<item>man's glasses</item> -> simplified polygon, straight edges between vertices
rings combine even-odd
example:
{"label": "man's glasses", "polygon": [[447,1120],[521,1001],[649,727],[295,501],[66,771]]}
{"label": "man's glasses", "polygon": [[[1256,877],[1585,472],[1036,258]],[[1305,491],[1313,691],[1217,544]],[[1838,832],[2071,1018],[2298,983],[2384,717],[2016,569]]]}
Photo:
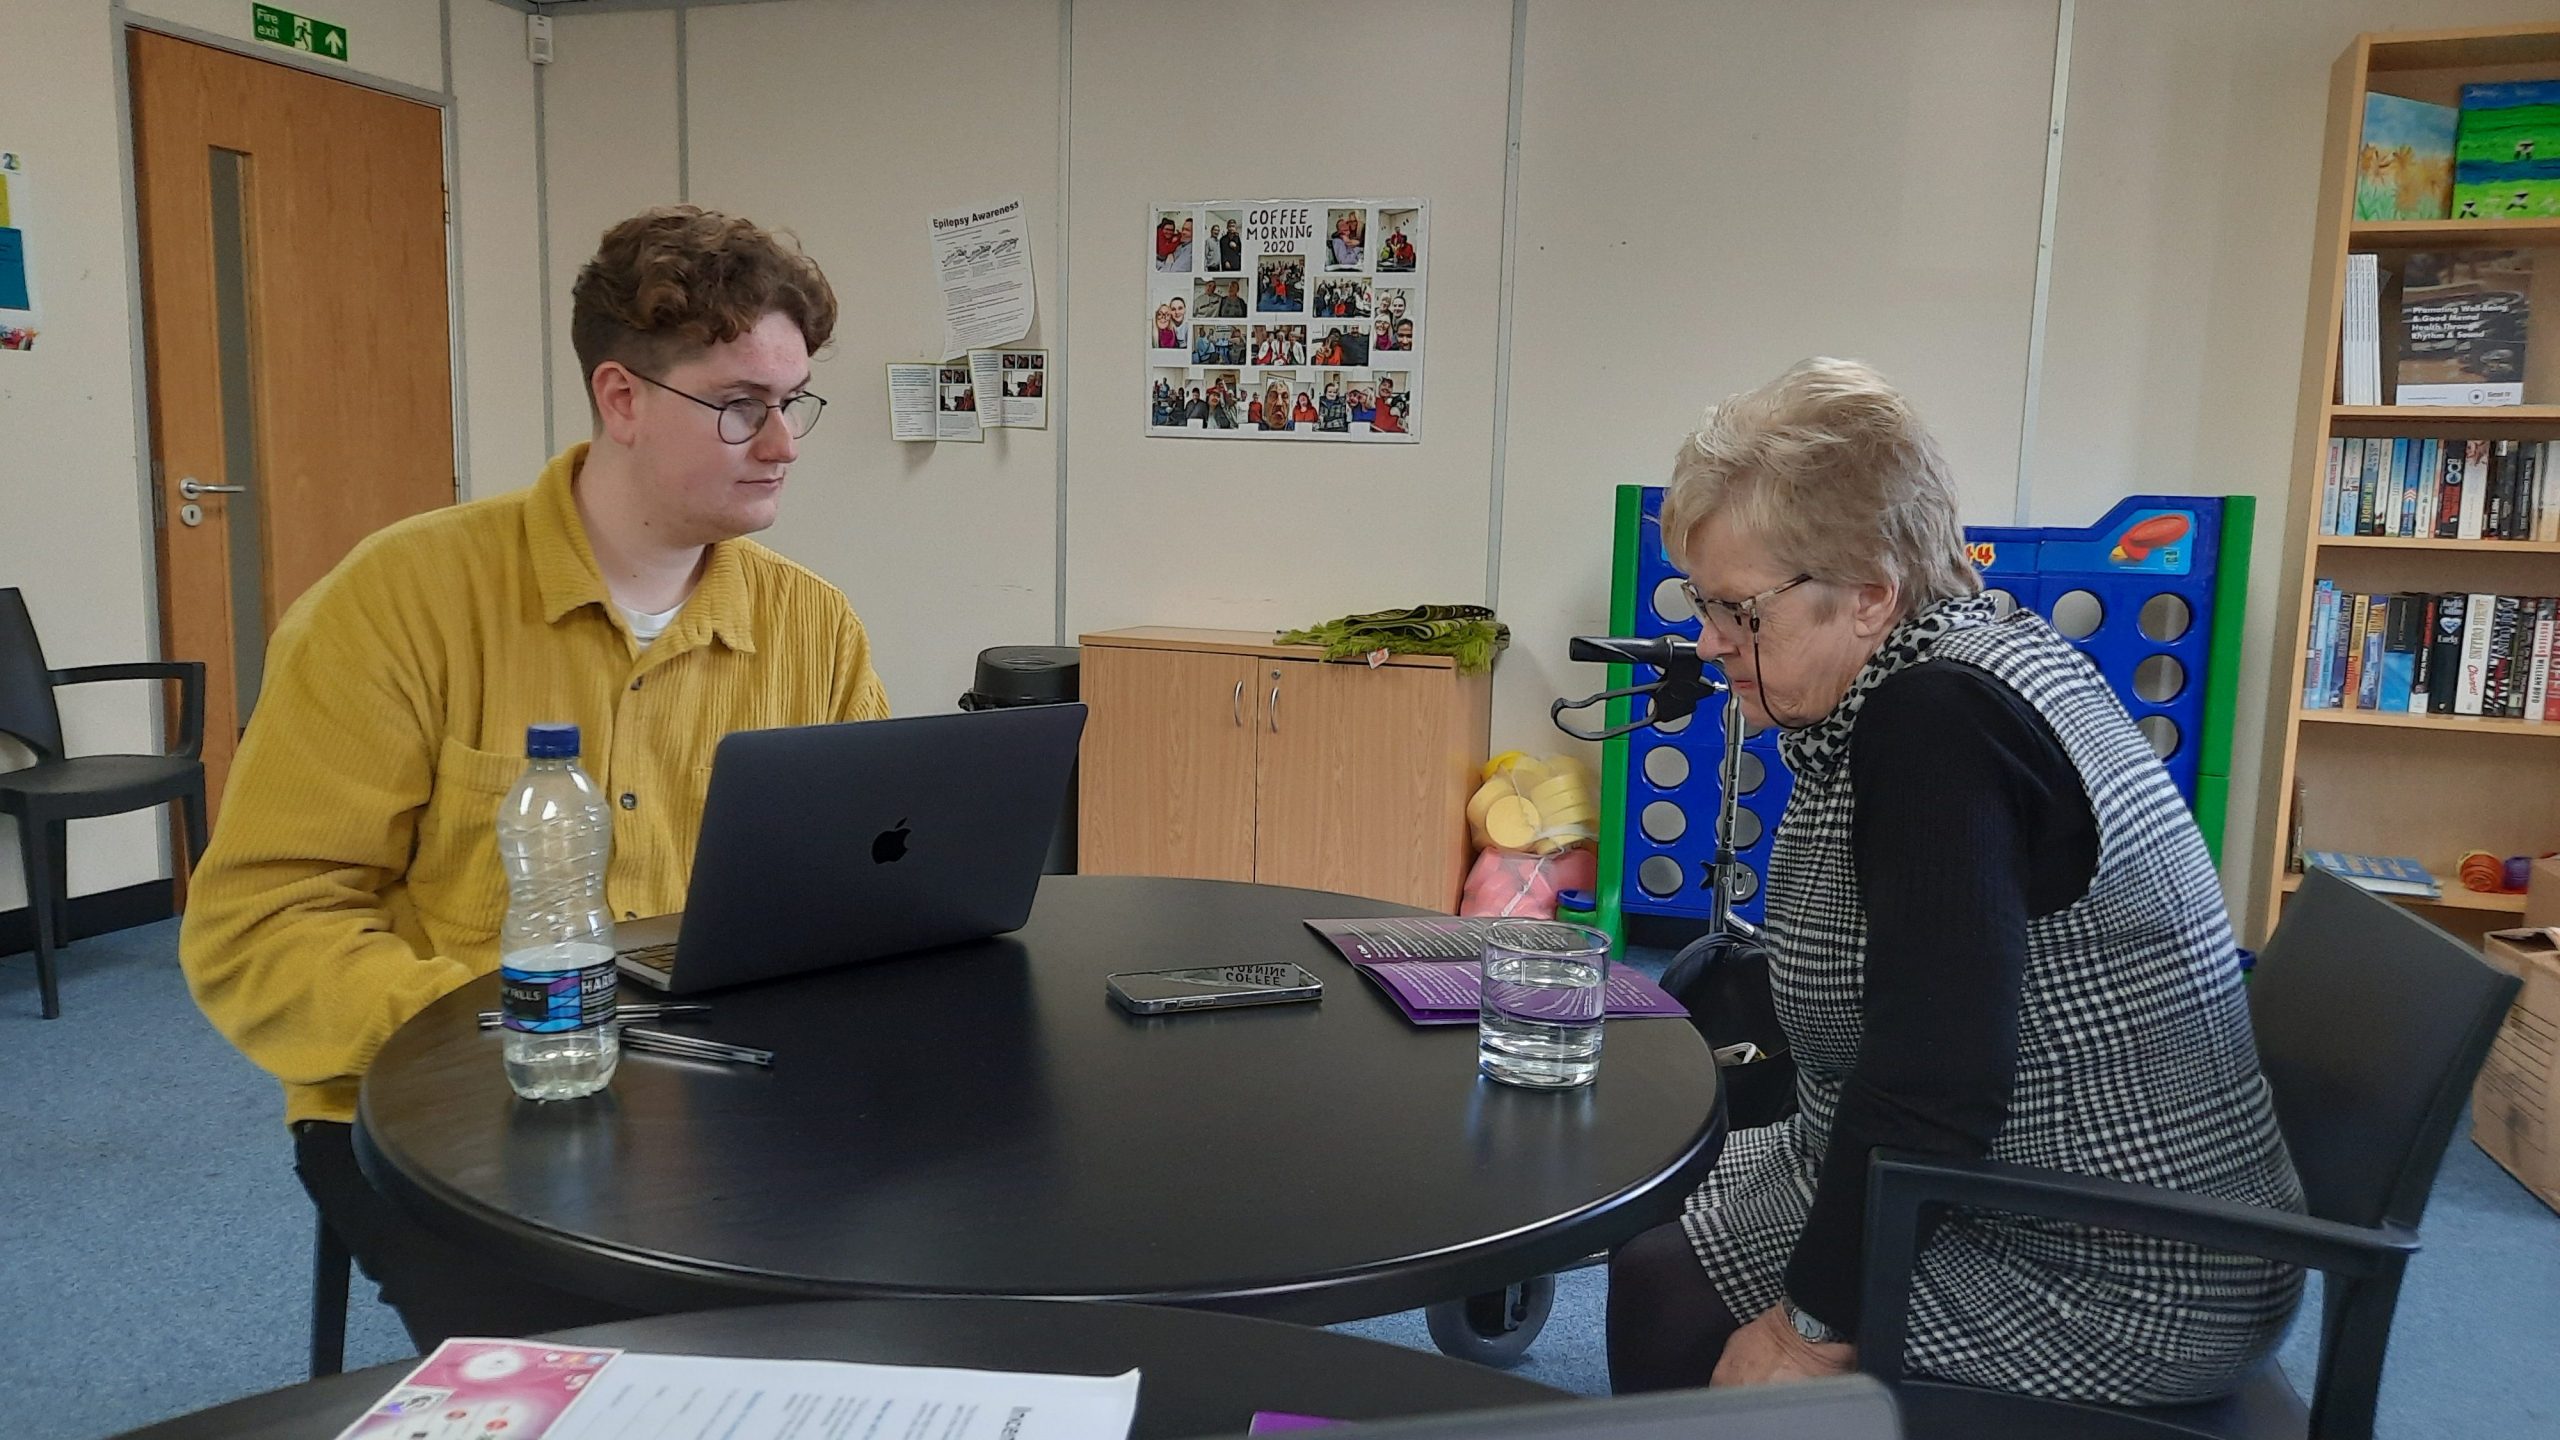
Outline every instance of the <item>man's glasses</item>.
{"label": "man's glasses", "polygon": [[722,441],[735,446],[749,443],[764,428],[768,415],[779,409],[788,432],[793,439],[802,438],[812,430],[827,403],[822,397],[805,391],[789,396],[777,406],[755,397],[743,397],[723,403],[705,399],[633,371],[636,378],[719,413],[718,433]]}
{"label": "man's glasses", "polygon": [[1679,585],[1702,624],[1712,627],[1730,640],[1756,637],[1760,627],[1761,607],[1772,599],[1815,579],[1808,573],[1800,573],[1792,579],[1737,601],[1708,598],[1702,595],[1691,580],[1683,579]]}

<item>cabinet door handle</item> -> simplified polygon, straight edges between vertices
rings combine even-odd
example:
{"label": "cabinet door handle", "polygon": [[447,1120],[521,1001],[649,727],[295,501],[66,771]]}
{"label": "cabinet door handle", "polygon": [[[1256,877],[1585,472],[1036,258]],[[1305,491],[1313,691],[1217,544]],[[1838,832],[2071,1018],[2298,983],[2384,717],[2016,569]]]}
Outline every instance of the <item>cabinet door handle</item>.
{"label": "cabinet door handle", "polygon": [[1231,702],[1231,709],[1236,727],[1242,728],[1244,724],[1241,714],[1241,696],[1246,682],[1240,679],[1236,682]]}
{"label": "cabinet door handle", "polygon": [[1281,690],[1279,685],[1275,684],[1272,688],[1269,699],[1269,724],[1272,733],[1279,733],[1278,715]]}

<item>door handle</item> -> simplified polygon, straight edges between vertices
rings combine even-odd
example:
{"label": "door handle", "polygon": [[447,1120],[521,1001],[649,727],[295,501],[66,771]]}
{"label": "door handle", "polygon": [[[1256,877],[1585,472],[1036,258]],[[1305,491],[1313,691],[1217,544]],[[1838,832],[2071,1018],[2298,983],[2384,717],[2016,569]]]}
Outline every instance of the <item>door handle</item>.
{"label": "door handle", "polygon": [[206,494],[236,494],[247,493],[248,487],[234,484],[205,484],[191,476],[182,478],[178,489],[185,499],[194,500]]}
{"label": "door handle", "polygon": [[1234,718],[1234,722],[1238,728],[1242,728],[1244,724],[1241,714],[1241,696],[1246,682],[1240,679],[1236,682],[1231,702],[1231,712]]}
{"label": "door handle", "polygon": [[1269,698],[1269,720],[1271,733],[1279,733],[1278,713],[1281,687],[1276,683],[1271,690]]}

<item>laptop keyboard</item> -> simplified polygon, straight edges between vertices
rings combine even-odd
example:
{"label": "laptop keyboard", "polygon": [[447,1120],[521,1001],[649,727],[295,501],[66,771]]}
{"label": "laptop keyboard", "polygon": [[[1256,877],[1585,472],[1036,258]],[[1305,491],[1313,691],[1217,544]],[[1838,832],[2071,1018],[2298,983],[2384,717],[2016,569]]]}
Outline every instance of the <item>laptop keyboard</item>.
{"label": "laptop keyboard", "polygon": [[671,942],[623,949],[618,952],[618,957],[664,976],[671,976],[677,946]]}

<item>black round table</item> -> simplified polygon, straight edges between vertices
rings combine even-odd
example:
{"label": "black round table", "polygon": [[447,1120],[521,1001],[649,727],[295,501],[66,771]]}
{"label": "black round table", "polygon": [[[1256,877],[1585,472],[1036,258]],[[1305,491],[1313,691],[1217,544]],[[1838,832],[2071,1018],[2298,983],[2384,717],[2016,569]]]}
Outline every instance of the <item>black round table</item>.
{"label": "black round table", "polygon": [[[1477,1294],[1560,1268],[1671,1218],[1712,1165],[1723,1135],[1716,1065],[1693,1027],[1674,1017],[1610,1022],[1597,1081],[1574,1091],[1533,1093],[1477,1077],[1474,1026],[1416,1027],[1301,920],[1421,912],[1330,893],[1208,881],[1072,876],[1045,879],[1028,925],[1008,937],[715,993],[709,1018],[668,1026],[778,1052],[771,1071],[626,1054],[610,1091],[584,1101],[517,1101],[502,1075],[499,1034],[478,1030],[475,1012],[495,1005],[494,979],[468,986],[417,1016],[382,1048],[363,1087],[354,1147],[366,1174],[432,1226],[557,1286],[649,1313],[797,1299],[972,1295],[1153,1301],[1325,1324]],[[1106,973],[1190,964],[1303,963],[1326,982],[1322,1001],[1140,1019],[1106,997]]]}
{"label": "black round table", "polygon": [[[945,1299],[790,1304],[664,1316],[565,1331],[543,1338],[647,1352],[790,1358],[1097,1375],[1143,1371],[1131,1440],[1244,1433],[1257,1409],[1358,1420],[1569,1400],[1563,1392],[1461,1361],[1336,1333],[1265,1321],[1141,1306],[1010,1300]],[[263,1394],[131,1432],[131,1440],[329,1440],[398,1382],[416,1362],[403,1361]]]}

